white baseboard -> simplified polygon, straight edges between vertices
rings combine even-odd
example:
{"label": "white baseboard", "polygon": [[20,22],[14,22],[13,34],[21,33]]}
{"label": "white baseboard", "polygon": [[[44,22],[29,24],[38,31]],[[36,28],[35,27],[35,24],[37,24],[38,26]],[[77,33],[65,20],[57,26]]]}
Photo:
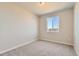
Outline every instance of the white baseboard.
{"label": "white baseboard", "polygon": [[23,43],[15,46],[11,48],[6,49],[0,52],[0,54],[3,54],[4,53],[12,50],[23,46],[31,43],[39,39],[34,39],[28,42]]}
{"label": "white baseboard", "polygon": [[77,55],[78,57],[79,55],[79,53],[77,52],[79,52],[75,46],[74,45],[74,49]]}
{"label": "white baseboard", "polygon": [[73,46],[72,44],[61,42],[56,41],[52,41],[47,39],[39,39],[39,40],[50,41],[48,42],[53,42],[57,43],[62,44]]}

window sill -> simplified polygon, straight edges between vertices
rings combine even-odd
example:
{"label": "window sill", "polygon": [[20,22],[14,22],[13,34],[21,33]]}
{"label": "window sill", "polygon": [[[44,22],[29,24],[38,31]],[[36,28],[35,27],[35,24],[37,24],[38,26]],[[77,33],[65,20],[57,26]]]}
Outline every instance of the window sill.
{"label": "window sill", "polygon": [[51,31],[47,30],[47,32],[59,32],[59,30],[54,31],[54,30]]}

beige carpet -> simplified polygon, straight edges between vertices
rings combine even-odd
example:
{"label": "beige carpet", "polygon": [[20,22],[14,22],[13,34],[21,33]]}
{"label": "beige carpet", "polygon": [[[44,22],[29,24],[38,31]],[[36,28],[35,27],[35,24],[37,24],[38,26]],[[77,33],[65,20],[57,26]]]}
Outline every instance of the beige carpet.
{"label": "beige carpet", "polygon": [[19,48],[13,50],[5,53],[3,54],[0,55],[2,56],[76,56],[76,54],[72,46],[65,45],[61,44],[54,43],[43,41],[34,41],[36,42],[32,42],[32,43]]}

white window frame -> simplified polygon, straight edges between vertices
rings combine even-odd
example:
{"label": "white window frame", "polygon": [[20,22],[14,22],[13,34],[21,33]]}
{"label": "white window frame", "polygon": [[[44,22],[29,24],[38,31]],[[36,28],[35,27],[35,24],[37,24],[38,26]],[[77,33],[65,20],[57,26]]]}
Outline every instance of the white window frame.
{"label": "white window frame", "polygon": [[[59,24],[58,28],[54,30],[53,26],[51,30],[48,29],[48,21],[49,19],[48,18],[56,17],[54,16],[51,17],[47,17],[47,28],[47,32],[59,32],[60,24],[60,17],[59,20]],[[58,15],[57,17],[59,17]],[[53,25],[53,24],[52,23],[52,25]]]}

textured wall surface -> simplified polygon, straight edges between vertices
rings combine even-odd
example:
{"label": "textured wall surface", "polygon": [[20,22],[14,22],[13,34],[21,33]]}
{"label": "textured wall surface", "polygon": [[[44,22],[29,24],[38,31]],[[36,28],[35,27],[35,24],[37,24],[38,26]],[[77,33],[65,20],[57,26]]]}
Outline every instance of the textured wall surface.
{"label": "textured wall surface", "polygon": [[[58,12],[45,15],[41,16],[40,19],[40,39],[54,42],[62,43],[70,45],[74,44],[73,43],[73,9],[71,8],[72,9],[63,10]],[[47,19],[45,18],[50,17],[52,16],[59,16],[60,18],[60,23],[59,32],[47,32],[47,23],[46,25],[47,21],[46,23]]]}
{"label": "textured wall surface", "polygon": [[37,16],[33,14],[21,7],[13,4],[7,3],[0,3],[0,52],[5,50],[16,46],[23,43],[26,43],[32,40],[37,38],[38,31],[37,28],[38,27],[37,24],[38,23],[37,20]]}

